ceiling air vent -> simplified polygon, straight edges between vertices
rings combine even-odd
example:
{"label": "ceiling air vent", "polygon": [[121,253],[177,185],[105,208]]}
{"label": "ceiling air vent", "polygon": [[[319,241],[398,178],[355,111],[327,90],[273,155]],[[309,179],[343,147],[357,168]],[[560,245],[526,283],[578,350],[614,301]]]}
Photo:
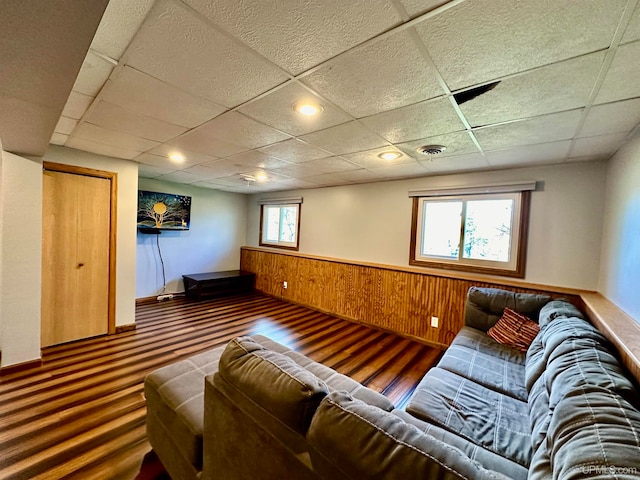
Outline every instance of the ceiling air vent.
{"label": "ceiling air vent", "polygon": [[423,155],[431,157],[443,153],[446,149],[446,147],[442,145],[425,145],[425,146],[418,147],[417,152]]}

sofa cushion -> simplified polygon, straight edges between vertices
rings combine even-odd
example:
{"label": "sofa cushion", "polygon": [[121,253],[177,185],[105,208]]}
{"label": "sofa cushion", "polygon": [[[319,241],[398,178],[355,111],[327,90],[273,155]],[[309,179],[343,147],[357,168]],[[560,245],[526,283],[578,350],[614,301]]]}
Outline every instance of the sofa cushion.
{"label": "sofa cushion", "polygon": [[524,366],[525,364],[525,354],[511,347],[499,343],[487,335],[487,333],[471,327],[466,326],[461,329],[452,342],[450,346],[463,346],[471,350],[475,350],[507,362]]}
{"label": "sofa cushion", "polygon": [[[149,420],[160,424],[158,430],[171,432],[171,442],[184,458],[192,464],[196,470],[202,470],[202,444],[204,409],[204,376],[215,373],[218,368],[218,363],[224,347],[219,347],[177,362],[154,371],[145,378],[144,389],[148,409],[153,418]],[[151,438],[152,444],[155,438]]]}
{"label": "sofa cushion", "polygon": [[538,324],[524,315],[514,311],[507,307],[505,308],[502,316],[495,325],[488,330],[487,334],[499,343],[510,346],[526,354],[526,352],[540,330]]}
{"label": "sofa cushion", "polygon": [[505,307],[511,308],[513,310],[523,314],[534,320],[538,320],[538,315],[542,307],[552,299],[547,295],[523,293],[518,293],[501,289],[489,288],[471,287],[468,292],[465,307],[465,325],[473,327],[485,332],[495,324],[502,315]]}
{"label": "sofa cushion", "polygon": [[[602,478],[628,478],[621,473],[633,471],[636,475],[640,474],[640,412],[636,409],[639,401],[634,384],[628,378],[613,352],[613,348],[602,334],[580,317],[566,317],[565,313],[557,314],[549,310],[544,314],[549,320],[532,346],[527,359],[527,385],[531,384],[529,399],[534,454],[529,478],[582,478],[586,476]],[[561,311],[571,313],[572,309],[560,304]]]}
{"label": "sofa cushion", "polygon": [[459,449],[466,455],[473,460],[477,461],[486,468],[503,474],[513,480],[527,480],[528,474],[528,470],[524,467],[510,460],[496,454],[445,429],[433,424],[419,419],[402,410],[393,410],[392,413],[398,416],[408,423],[416,427],[423,433],[433,436],[434,438]]}
{"label": "sofa cushion", "polygon": [[323,400],[312,422],[308,435],[309,442],[312,447],[311,456],[314,467],[322,478],[337,478],[336,469],[344,477],[352,479],[373,478],[386,478],[491,479],[506,479],[510,477],[488,470],[465,455],[462,451],[427,434],[422,433],[418,428],[405,422],[398,416],[354,399],[344,392],[333,392]]}
{"label": "sofa cushion", "polygon": [[481,350],[473,349],[457,343],[448,348],[437,365],[439,367],[471,380],[481,385],[526,402],[528,394],[524,384],[525,367],[521,364],[492,355]]}
{"label": "sofa cushion", "polygon": [[326,384],[310,372],[285,355],[266,348],[249,337],[239,337],[229,342],[220,359],[219,374],[238,391],[254,401],[296,432],[304,435],[319,403],[329,391]]}
{"label": "sofa cushion", "polygon": [[411,414],[426,421],[434,423],[455,433],[484,448],[528,468],[532,452],[531,447],[528,407],[527,403],[494,391],[465,378],[448,371],[435,367],[430,370],[420,382],[406,409]]}

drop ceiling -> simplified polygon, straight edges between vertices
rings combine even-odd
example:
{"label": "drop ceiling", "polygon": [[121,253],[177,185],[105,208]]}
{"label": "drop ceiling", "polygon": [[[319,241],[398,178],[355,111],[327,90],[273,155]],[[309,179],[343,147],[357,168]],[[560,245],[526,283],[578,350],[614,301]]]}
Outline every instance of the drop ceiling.
{"label": "drop ceiling", "polygon": [[[248,193],[349,184],[456,172],[607,159],[635,132],[640,122],[640,20],[639,0],[474,0],[445,2],[436,0],[257,0],[110,0],[50,143],[139,162],[139,176],[234,192]],[[322,114],[306,118],[293,110],[293,103],[309,99],[323,106]],[[415,150],[426,143],[447,146],[441,155],[426,158]],[[476,88],[498,82],[493,88],[463,102]],[[401,154],[395,161],[382,160],[378,155],[391,150]],[[186,161],[179,165],[168,158],[171,153],[182,153]],[[246,181],[247,176],[267,181]]]}

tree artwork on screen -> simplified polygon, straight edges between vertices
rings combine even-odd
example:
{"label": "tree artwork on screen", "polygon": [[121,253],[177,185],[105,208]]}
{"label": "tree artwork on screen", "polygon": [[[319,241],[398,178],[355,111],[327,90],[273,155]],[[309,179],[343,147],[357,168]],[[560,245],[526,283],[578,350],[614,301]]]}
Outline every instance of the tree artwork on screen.
{"label": "tree artwork on screen", "polygon": [[172,230],[188,230],[190,226],[190,219],[191,197],[187,196],[145,191],[140,190],[138,197],[138,201],[137,224],[139,228],[150,228]]}

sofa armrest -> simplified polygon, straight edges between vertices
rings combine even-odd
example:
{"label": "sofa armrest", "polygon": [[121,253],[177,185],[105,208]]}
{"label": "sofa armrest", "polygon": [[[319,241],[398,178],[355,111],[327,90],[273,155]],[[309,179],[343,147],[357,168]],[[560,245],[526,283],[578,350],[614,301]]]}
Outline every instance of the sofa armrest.
{"label": "sofa armrest", "polygon": [[468,292],[465,307],[465,325],[486,332],[501,318],[505,306],[532,319],[537,321],[541,308],[551,300],[551,296],[539,294],[518,293],[501,289],[491,288],[471,287]]}

